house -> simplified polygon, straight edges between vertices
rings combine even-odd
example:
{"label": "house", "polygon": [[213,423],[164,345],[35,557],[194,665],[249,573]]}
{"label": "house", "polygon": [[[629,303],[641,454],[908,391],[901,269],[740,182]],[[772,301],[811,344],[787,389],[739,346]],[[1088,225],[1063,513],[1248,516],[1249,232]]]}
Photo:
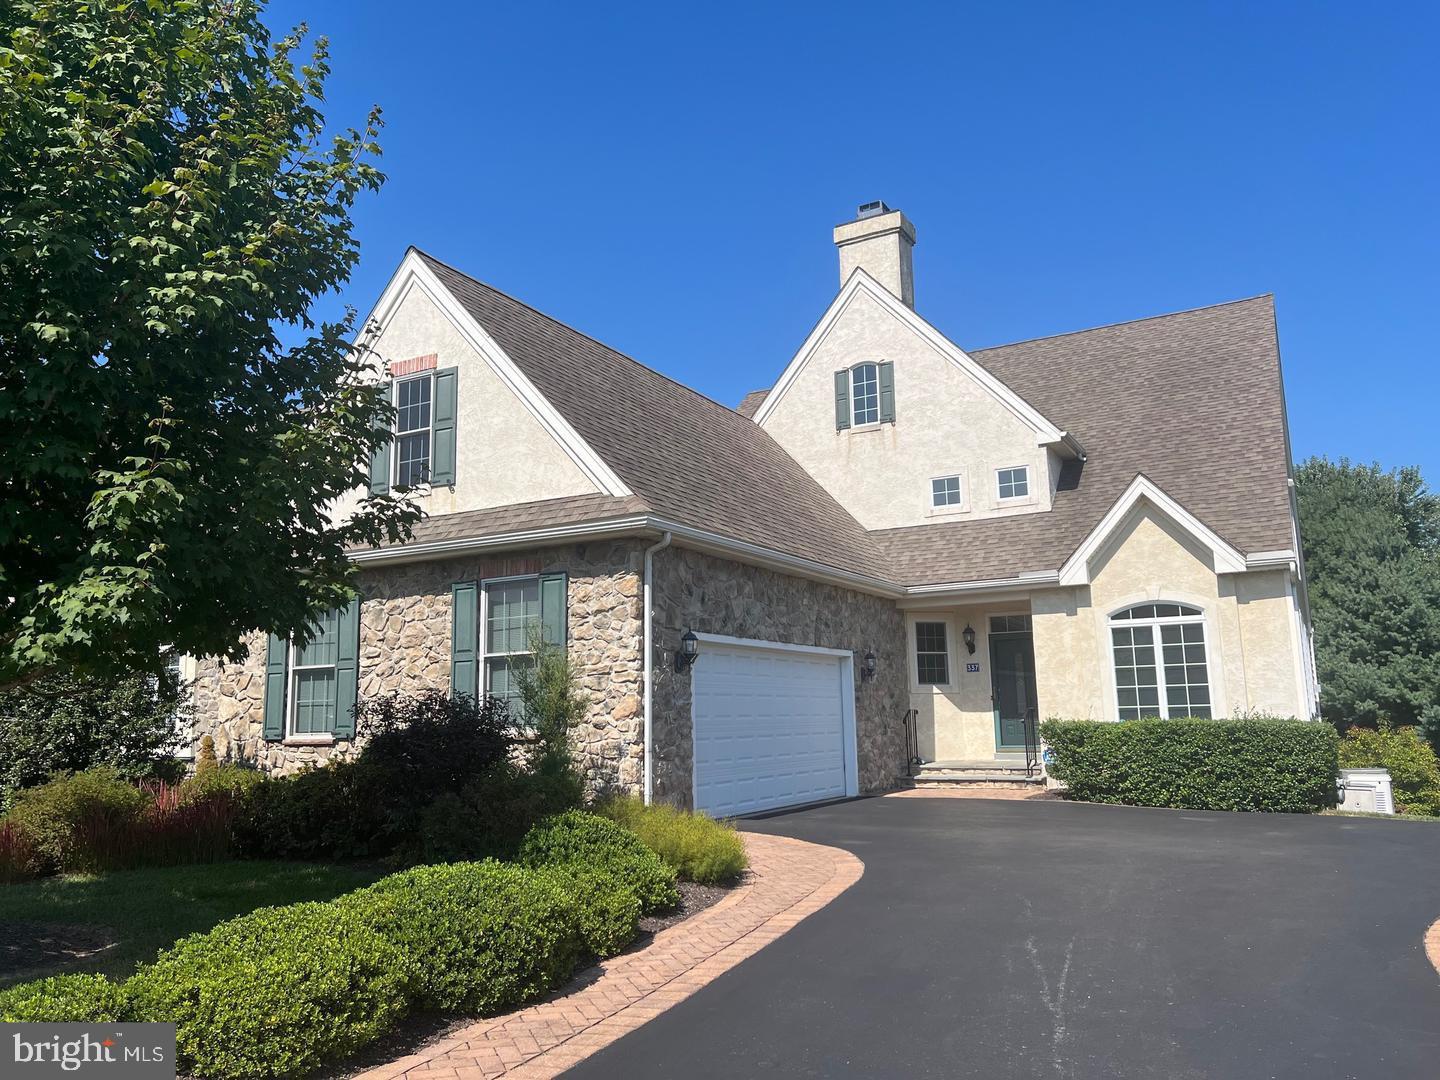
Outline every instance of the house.
{"label": "house", "polygon": [[1316,714],[1316,690],[1272,299],[1266,296],[987,349],[962,350],[915,310],[912,223],[900,212],[872,203],[834,231],[842,287],[774,382],[730,410],[417,249],[407,253],[372,313],[372,346],[398,409],[394,440],[372,467],[372,491],[411,486],[429,514],[406,545],[356,551],[362,598],[325,618],[320,636],[302,649],[257,636],[244,664],[199,663],[196,738],[211,733],[222,755],[282,772],[355,751],[351,706],[358,696],[436,688],[509,697],[533,627],[567,648],[591,703],[575,744],[589,782],[726,815],[890,788],[919,761],[1008,768],[1032,754],[1037,717],[1120,719],[1151,715]]}

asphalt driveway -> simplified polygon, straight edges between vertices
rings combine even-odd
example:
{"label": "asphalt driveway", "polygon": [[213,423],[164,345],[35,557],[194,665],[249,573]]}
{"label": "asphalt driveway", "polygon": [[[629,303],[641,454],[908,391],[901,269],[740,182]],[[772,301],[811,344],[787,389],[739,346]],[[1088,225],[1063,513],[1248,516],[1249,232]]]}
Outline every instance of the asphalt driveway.
{"label": "asphalt driveway", "polygon": [[865,861],[864,878],[820,912],[701,991],[566,1074],[579,1078],[826,1077],[1137,1078],[1426,1078],[1440,1077],[1440,978],[1424,956],[1421,934],[1440,913],[1440,824],[1347,818],[1201,813],[1062,803],[913,799],[865,799],[744,823],[743,827],[845,848]]}

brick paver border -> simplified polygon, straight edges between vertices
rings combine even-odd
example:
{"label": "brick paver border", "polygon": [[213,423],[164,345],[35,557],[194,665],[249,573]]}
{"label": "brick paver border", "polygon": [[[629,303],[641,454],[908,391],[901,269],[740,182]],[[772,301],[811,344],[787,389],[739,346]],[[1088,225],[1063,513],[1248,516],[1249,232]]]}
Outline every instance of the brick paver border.
{"label": "brick paver border", "polygon": [[842,893],[862,877],[864,864],[849,852],[784,837],[742,833],[752,865],[744,881],[717,904],[657,934],[647,946],[606,961],[586,972],[548,1001],[471,1025],[408,1056],[363,1073],[358,1080],[483,1080],[503,1076],[510,1080],[540,1080],[556,1076],[686,998],[775,939]]}

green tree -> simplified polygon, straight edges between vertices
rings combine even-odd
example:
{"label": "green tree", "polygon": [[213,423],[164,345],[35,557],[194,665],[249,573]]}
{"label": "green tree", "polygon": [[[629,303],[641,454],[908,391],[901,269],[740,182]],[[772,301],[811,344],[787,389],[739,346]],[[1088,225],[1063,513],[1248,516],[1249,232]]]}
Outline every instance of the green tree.
{"label": "green tree", "polygon": [[172,670],[164,669],[154,675],[130,674],[111,679],[55,674],[0,694],[0,810],[8,806],[18,791],[43,783],[56,772],[79,772],[98,766],[109,766],[131,781],[156,776],[172,778],[180,766],[174,755],[180,744],[178,730],[188,722],[188,699]]}
{"label": "green tree", "polygon": [[360,129],[327,136],[319,105],[328,68],[323,38],[297,62],[306,29],[273,41],[253,0],[11,0],[0,7],[0,690],[61,667],[95,671],[157,668],[164,644],[195,654],[240,656],[246,631],[303,632],[315,612],[338,605],[352,593],[347,546],[403,539],[419,513],[402,498],[367,499],[342,520],[331,521],[326,507],[362,484],[384,406],[365,378],[363,350],[351,349],[353,312],[340,322],[317,324],[308,313],[314,299],[342,285],[358,257],[349,211],[358,195],[378,188],[378,109]]}
{"label": "green tree", "polygon": [[1440,745],[1440,498],[1428,490],[1417,467],[1392,471],[1322,458],[1309,459],[1297,469],[1296,481],[1302,539],[1314,625],[1323,714],[1343,730],[1349,725],[1420,725],[1430,740]]}

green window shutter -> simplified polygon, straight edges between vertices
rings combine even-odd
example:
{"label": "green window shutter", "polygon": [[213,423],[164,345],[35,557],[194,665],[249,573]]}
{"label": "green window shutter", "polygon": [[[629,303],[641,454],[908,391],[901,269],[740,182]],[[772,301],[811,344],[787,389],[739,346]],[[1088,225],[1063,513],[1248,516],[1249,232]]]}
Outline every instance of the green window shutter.
{"label": "green window shutter", "polygon": [[477,698],[479,693],[478,602],[478,584],[472,581],[452,584],[452,655],[451,678],[452,696],[462,694]]}
{"label": "green window shutter", "polygon": [[540,600],[542,633],[545,643],[564,647],[567,639],[568,582],[566,573],[542,575],[540,579]]}
{"label": "green window shutter", "polygon": [[[369,493],[371,496],[388,494],[390,487],[390,460],[393,437],[393,428],[387,424],[382,425],[377,421],[377,430],[384,432],[385,440],[373,451],[370,470]],[[384,400],[393,403],[393,381],[387,380],[384,385]]]}
{"label": "green window shutter", "polygon": [[835,421],[837,431],[850,428],[851,409],[850,402],[850,379],[848,369],[834,372],[835,398]]}
{"label": "green window shutter", "polygon": [[336,713],[333,730],[336,739],[353,739],[356,731],[354,712],[357,703],[360,624],[360,600],[357,596],[347,605],[339,610],[336,652]]}
{"label": "green window shutter", "polygon": [[894,380],[893,362],[883,362],[878,365],[879,409],[879,416],[880,422],[895,422]]}
{"label": "green window shutter", "polygon": [[266,667],[263,719],[263,736],[266,741],[281,741],[285,736],[285,707],[288,651],[288,641],[272,633],[268,641]]}
{"label": "green window shutter", "polygon": [[432,421],[432,465],[430,473],[430,484],[438,486],[449,486],[455,484],[456,468],[456,431],[458,370],[454,367],[436,371],[434,379],[434,393],[431,413]]}

